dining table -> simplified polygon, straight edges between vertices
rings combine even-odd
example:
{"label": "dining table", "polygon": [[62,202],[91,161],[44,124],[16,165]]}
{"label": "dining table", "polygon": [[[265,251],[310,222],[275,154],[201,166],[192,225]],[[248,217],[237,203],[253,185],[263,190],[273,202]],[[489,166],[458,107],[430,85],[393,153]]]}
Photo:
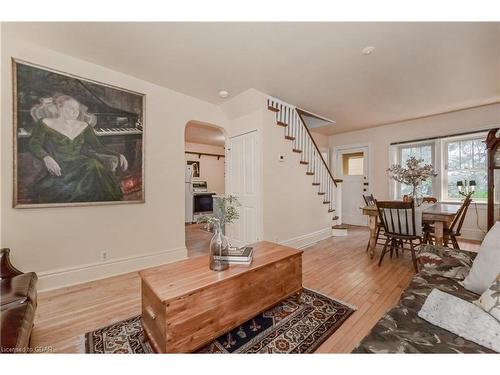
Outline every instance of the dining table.
{"label": "dining table", "polygon": [[[443,235],[444,229],[449,227],[458,211],[461,205],[438,202],[430,205],[422,211],[422,224],[426,223],[434,226],[435,245],[443,246]],[[368,216],[369,220],[370,237],[369,254],[372,259],[375,254],[377,226],[379,214],[376,205],[368,205],[361,208],[363,214]]]}

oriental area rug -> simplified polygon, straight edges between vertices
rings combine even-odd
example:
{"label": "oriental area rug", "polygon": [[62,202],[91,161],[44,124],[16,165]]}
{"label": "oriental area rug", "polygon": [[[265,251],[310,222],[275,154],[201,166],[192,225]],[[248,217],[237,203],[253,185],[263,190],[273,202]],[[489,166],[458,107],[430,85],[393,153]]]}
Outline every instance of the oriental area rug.
{"label": "oriental area rug", "polygon": [[[299,304],[293,296],[284,300],[280,303],[229,332],[222,335],[204,347],[198,350],[197,353],[312,353],[329,337],[334,333],[356,309],[347,305],[308,289],[304,289]],[[144,340],[142,324],[140,315],[85,334],[85,353],[101,354],[128,354],[152,353],[151,347]]]}

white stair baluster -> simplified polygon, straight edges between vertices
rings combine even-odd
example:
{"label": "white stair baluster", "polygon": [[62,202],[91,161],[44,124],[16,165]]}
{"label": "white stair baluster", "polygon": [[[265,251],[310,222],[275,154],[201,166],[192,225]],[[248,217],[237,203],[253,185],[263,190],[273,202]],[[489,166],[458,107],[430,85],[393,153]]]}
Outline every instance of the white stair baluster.
{"label": "white stair baluster", "polygon": [[306,170],[308,175],[313,175],[313,183],[318,186],[318,192],[322,193],[323,202],[329,202],[328,207],[329,211],[334,210],[335,205],[334,203],[337,196],[337,186],[331,175],[328,167],[309,132],[295,107],[272,97],[268,97],[267,102],[268,108],[276,112],[275,116],[277,124],[283,126],[285,137],[292,140],[291,144],[294,150],[301,150],[300,161],[307,162],[307,166]]}
{"label": "white stair baluster", "polygon": [[300,125],[297,112],[294,109],[294,120],[295,128],[294,137],[296,138],[294,142],[294,148],[297,149],[299,148],[299,142],[300,137],[299,133],[300,129]]}
{"label": "white stair baluster", "polygon": [[330,188],[332,188],[330,179],[329,179],[328,183],[329,187],[329,190],[328,199],[327,199],[330,203],[329,202],[329,207],[331,206],[331,195],[332,189]]}
{"label": "white stair baluster", "polygon": [[324,176],[325,186],[325,194],[326,192],[324,199],[324,201],[327,201],[329,191],[328,180],[327,172],[326,171],[324,167],[324,174],[325,178]]}
{"label": "white stair baluster", "polygon": [[324,172],[325,189],[325,191],[326,195],[325,193],[324,201],[326,201],[328,197],[328,180],[326,171],[324,167],[323,166]]}
{"label": "white stair baluster", "polygon": [[316,163],[316,152],[313,148],[313,156],[311,162],[311,166],[312,170],[316,176],[316,169],[315,171]]}
{"label": "white stair baluster", "polygon": [[325,182],[324,175],[324,169],[322,165],[321,167],[321,180],[320,184],[321,188],[321,192],[326,192]]}
{"label": "white stair baluster", "polygon": [[334,184],[332,180],[330,178],[330,186],[331,184],[330,193],[330,206],[329,204],[330,209],[333,209],[334,205]]}
{"label": "white stair baluster", "polygon": [[324,192],[325,191],[324,180],[323,166],[320,166],[320,182],[321,192]]}
{"label": "white stair baluster", "polygon": [[303,126],[301,128],[301,145],[300,149],[302,150],[301,156],[301,160],[304,160],[305,146],[305,132]]}
{"label": "white stair baluster", "polygon": [[305,157],[305,161],[309,162],[310,160],[310,152],[311,146],[307,132],[306,131],[307,148],[307,152]]}
{"label": "white stair baluster", "polygon": [[289,126],[290,120],[289,122],[290,108],[288,107],[286,107],[285,113],[285,117],[284,122],[289,125],[287,126],[285,128],[285,135],[288,136],[290,135],[290,128]]}
{"label": "white stair baluster", "polygon": [[325,182],[327,186],[327,193],[325,197],[325,201],[330,201],[329,196],[330,198],[330,181],[327,169],[326,170],[326,166],[325,169],[325,178],[326,182]]}
{"label": "white stair baluster", "polygon": [[314,173],[313,168],[313,148],[312,146],[314,145],[310,145],[309,158],[308,163],[309,161],[310,171]]}
{"label": "white stair baluster", "polygon": [[305,130],[305,148],[304,157],[304,161],[309,161],[309,151],[310,147],[309,138],[307,133]]}

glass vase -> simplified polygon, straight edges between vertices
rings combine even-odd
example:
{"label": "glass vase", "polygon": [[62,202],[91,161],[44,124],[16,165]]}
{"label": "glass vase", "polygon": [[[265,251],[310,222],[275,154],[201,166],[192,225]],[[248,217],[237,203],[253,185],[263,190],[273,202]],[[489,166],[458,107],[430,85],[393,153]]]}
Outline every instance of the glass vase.
{"label": "glass vase", "polygon": [[223,196],[214,196],[213,199],[213,208],[214,216],[219,220],[221,231],[222,234],[225,235],[225,202],[223,198]]}
{"label": "glass vase", "polygon": [[209,269],[216,271],[222,271],[228,268],[229,266],[228,262],[215,258],[221,256],[227,253],[229,246],[227,239],[222,233],[220,224],[218,221],[215,225],[215,229],[214,234],[210,242],[209,263]]}
{"label": "glass vase", "polygon": [[414,204],[415,207],[419,207],[423,202],[423,195],[421,192],[419,187],[414,185],[412,193],[412,197]]}

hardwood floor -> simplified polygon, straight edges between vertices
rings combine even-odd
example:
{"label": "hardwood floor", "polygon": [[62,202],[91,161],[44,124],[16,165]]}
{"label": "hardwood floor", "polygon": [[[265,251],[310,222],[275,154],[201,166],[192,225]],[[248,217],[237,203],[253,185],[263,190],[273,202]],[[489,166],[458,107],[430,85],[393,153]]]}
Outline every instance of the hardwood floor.
{"label": "hardwood floor", "polygon": [[[381,267],[377,266],[377,259],[371,260],[365,252],[366,244],[369,235],[366,227],[350,227],[348,236],[331,238],[317,243],[305,249],[303,257],[303,286],[357,307],[357,311],[318,349],[319,353],[349,353],[387,310],[396,304],[402,291],[408,284],[413,274],[410,255],[406,253],[403,257],[390,259],[386,257]],[[39,294],[37,312],[31,346],[49,346],[55,352],[84,352],[83,334],[118,321],[140,314],[140,283],[138,273],[134,272],[118,276],[47,292]],[[203,230],[199,224],[186,227],[186,243],[189,257],[205,254],[212,234]],[[478,244],[469,242],[461,242],[462,249],[477,250]],[[381,249],[377,246],[377,256]]]}

